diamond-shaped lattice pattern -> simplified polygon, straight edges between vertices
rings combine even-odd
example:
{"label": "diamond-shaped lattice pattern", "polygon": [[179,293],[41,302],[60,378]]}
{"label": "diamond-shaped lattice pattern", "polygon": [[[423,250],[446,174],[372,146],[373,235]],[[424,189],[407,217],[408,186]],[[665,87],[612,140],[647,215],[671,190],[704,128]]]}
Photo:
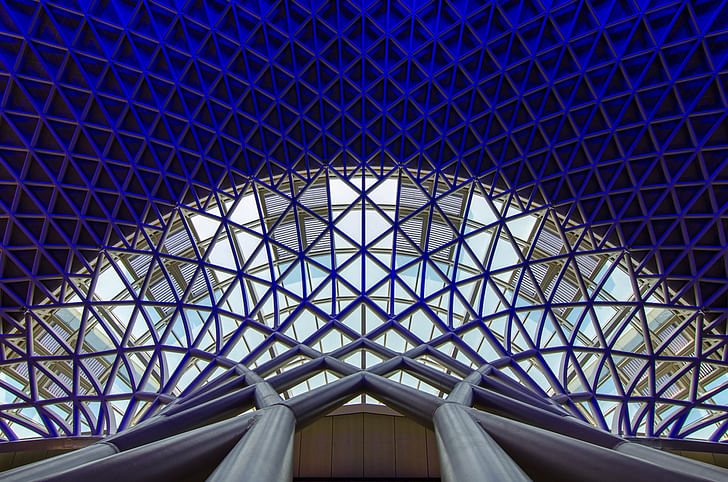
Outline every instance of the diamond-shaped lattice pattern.
{"label": "diamond-shaped lattice pattern", "polygon": [[[0,285],[3,409],[0,426],[5,438],[112,432],[146,417],[164,400],[208,379],[229,362],[285,370],[319,353],[332,353],[361,369],[425,343],[435,350],[417,362],[456,374],[488,362],[599,426],[630,434],[722,439],[726,430],[725,325],[728,283],[725,221],[728,145],[728,7],[725,1],[655,2],[616,1],[455,3],[401,2],[178,2],[172,5],[149,1],[45,2],[0,0],[0,242]],[[300,342],[317,351],[276,362],[277,357]],[[364,337],[380,351],[360,353],[345,348]],[[396,380],[438,392],[401,371]],[[337,375],[326,371],[293,394]]]}

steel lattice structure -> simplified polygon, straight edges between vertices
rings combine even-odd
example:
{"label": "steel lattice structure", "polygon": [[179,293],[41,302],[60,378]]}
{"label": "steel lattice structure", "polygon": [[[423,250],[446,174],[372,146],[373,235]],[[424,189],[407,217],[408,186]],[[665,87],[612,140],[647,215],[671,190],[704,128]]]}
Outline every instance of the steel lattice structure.
{"label": "steel lattice structure", "polygon": [[[725,1],[638,2],[630,0],[546,2],[260,2],[62,1],[0,0],[0,229],[0,438],[9,441],[25,438],[126,434],[219,396],[259,408],[244,420],[264,420],[272,400],[289,403],[300,423],[310,393],[340,403],[378,400],[406,410],[405,395],[437,409],[443,400],[481,403],[524,422],[540,425],[508,403],[521,403],[558,417],[574,417],[597,427],[576,438],[616,435],[725,441],[728,428],[728,377],[726,371],[728,124],[728,6]],[[436,409],[410,409],[415,417],[431,423]],[[474,416],[488,434],[486,414]]]}

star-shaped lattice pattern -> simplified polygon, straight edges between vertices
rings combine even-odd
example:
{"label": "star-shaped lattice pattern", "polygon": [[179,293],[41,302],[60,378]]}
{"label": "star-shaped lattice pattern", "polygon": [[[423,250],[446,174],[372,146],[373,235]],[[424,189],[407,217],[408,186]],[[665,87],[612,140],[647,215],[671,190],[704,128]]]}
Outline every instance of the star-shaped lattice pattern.
{"label": "star-shaped lattice pattern", "polygon": [[[438,255],[459,266],[462,251],[482,263],[488,258],[463,247],[462,218],[450,213],[443,192],[477,189],[500,221],[516,215],[497,206],[514,206],[518,213],[539,212],[537,224],[564,242],[548,270],[557,279],[588,280],[575,288],[594,307],[601,293],[578,264],[597,250],[598,266],[622,266],[634,281],[632,296],[686,311],[666,340],[646,338],[637,367],[605,355],[625,422],[607,423],[593,396],[598,372],[580,373],[581,360],[564,364],[549,382],[592,401],[585,415],[596,423],[634,434],[650,412],[668,411],[669,400],[679,399],[669,427],[652,422],[643,432],[683,437],[692,422],[713,417],[701,391],[723,387],[700,385],[725,360],[726,255],[725,204],[728,19],[726,2],[698,1],[665,3],[618,1],[452,3],[402,2],[260,2],[254,5],[208,1],[171,4],[104,0],[92,3],[4,1],[0,10],[0,190],[2,343],[4,364],[25,366],[28,391],[5,378],[3,387],[29,408],[85,389],[104,396],[105,411],[116,402],[123,426],[144,410],[126,402],[132,392],[156,393],[172,386],[160,352],[151,357],[107,354],[97,369],[82,361],[88,320],[96,319],[93,282],[112,265],[124,266],[119,249],[153,253],[148,271],[118,274],[131,300],[116,310],[132,310],[137,334],[122,326],[104,334],[118,354],[130,340],[149,347],[172,339],[156,330],[144,303],[160,304],[150,285],[135,286],[137,278],[166,280],[170,313],[184,300],[195,299],[186,309],[215,316],[200,315],[200,326],[219,328],[206,346],[192,315],[180,314],[179,349],[227,350],[215,290],[241,269],[262,286],[245,289],[244,316],[278,333],[266,342],[305,341],[310,326],[335,328],[341,341],[368,333],[370,328],[330,317],[368,308],[391,330],[411,337],[410,346],[455,330],[500,311],[484,313],[485,302],[470,299],[465,282],[433,264]],[[195,213],[229,229],[228,205],[269,190],[276,192],[285,217],[261,233],[250,232],[252,246],[266,246],[265,261],[293,256],[290,271],[257,275],[240,264],[221,263],[201,248],[187,256],[188,272],[166,266],[160,235],[181,224],[192,237]],[[354,191],[366,216],[381,216],[382,229],[400,233],[413,257],[444,280],[444,288],[412,285],[400,266],[378,258],[374,237],[357,246],[356,236],[337,227],[335,213],[309,211],[298,193],[320,182],[326,165]],[[542,336],[528,332],[526,316],[508,308],[516,298],[497,283],[514,283],[512,292],[532,291],[528,302],[551,305],[530,319],[539,328],[558,318],[555,286],[541,286],[544,266],[509,239],[522,267],[487,282],[508,313],[505,331],[486,326],[498,336],[474,335],[465,344],[485,350],[473,362],[494,361],[532,347],[547,354]],[[61,412],[13,413],[11,424],[26,424],[48,435],[117,429],[95,406],[66,402]],[[367,189],[352,181],[363,161],[372,179],[391,174],[392,166],[405,166],[396,183],[415,185],[425,200],[405,221],[378,208]],[[286,273],[307,269],[304,256],[331,285],[331,310],[309,306],[310,322],[264,319],[265,296],[287,306],[329,289],[321,284],[287,286]],[[418,301],[434,329],[428,334],[408,330],[401,307],[375,291],[386,287],[342,276],[355,265],[394,273],[386,288]],[[61,303],[80,310],[80,332],[57,333],[42,307]],[[682,369],[657,367],[662,349],[682,336],[695,341]],[[60,359],[38,357],[28,340],[46,333],[59,345]],[[317,243],[336,249],[339,237],[349,258],[324,263],[311,256]],[[416,239],[414,226],[434,217],[445,227],[443,237]],[[582,312],[571,326],[603,326],[598,312]],[[35,369],[58,385],[56,395],[40,394]],[[566,329],[558,341],[571,353],[578,336]],[[514,234],[498,227],[497,240]],[[296,224],[297,245],[286,228]],[[218,267],[198,270],[201,261]],[[704,436],[723,437],[721,428]],[[57,326],[74,327],[70,318]]]}

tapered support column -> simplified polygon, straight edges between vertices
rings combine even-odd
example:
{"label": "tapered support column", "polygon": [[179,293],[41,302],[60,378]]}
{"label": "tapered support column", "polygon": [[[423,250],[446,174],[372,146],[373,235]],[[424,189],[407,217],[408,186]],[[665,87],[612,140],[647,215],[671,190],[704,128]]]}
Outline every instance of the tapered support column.
{"label": "tapered support column", "polygon": [[[69,453],[43,460],[2,473],[3,480],[34,480],[66,472],[87,464],[98,461],[120,452],[123,454],[133,449],[172,437],[210,423],[227,415],[241,412],[252,406],[257,388],[250,386],[198,405],[178,404],[173,409],[145,421],[129,429],[108,437],[104,440]],[[218,424],[217,426],[235,425],[234,419]],[[211,436],[215,441],[219,441],[220,437]],[[247,420],[251,416],[244,416]]]}
{"label": "tapered support column", "polygon": [[292,411],[283,405],[275,405],[263,410],[267,412],[261,416],[250,431],[236,445],[212,474],[207,481],[216,482],[234,481],[239,482],[286,482],[292,480],[293,441],[296,421]]}
{"label": "tapered support column", "polygon": [[627,454],[658,465],[671,467],[678,469],[687,474],[691,474],[697,476],[710,480],[728,480],[728,471],[724,468],[716,466],[690,459],[632,442],[625,442],[614,448],[619,452]]}
{"label": "tapered support column", "polygon": [[0,473],[0,480],[11,482],[22,482],[38,480],[42,480],[46,478],[50,475],[56,474],[118,453],[118,449],[112,444],[100,442],[88,446],[71,452],[38,462],[26,465],[7,471]]}
{"label": "tapered support column", "polygon": [[611,482],[616,481],[646,481],[677,482],[719,480],[705,477],[695,471],[685,471],[683,466],[654,464],[633,456],[574,438],[488,413],[472,409],[465,409],[480,426],[530,474],[549,474],[552,480],[581,482],[585,480]]}
{"label": "tapered support column", "polygon": [[441,470],[442,480],[446,482],[505,481],[527,481],[531,480],[482,428],[478,426],[470,416],[465,408],[453,403],[445,403],[435,411],[434,420]]}
{"label": "tapered support column", "polygon": [[240,439],[254,427],[257,420],[261,418],[257,411],[150,443],[71,468],[62,472],[44,472],[41,477],[25,478],[21,480],[38,480],[60,482],[96,481],[115,482],[142,481],[154,482],[162,480],[185,480],[203,477],[210,473],[210,469],[219,463],[233,449]]}

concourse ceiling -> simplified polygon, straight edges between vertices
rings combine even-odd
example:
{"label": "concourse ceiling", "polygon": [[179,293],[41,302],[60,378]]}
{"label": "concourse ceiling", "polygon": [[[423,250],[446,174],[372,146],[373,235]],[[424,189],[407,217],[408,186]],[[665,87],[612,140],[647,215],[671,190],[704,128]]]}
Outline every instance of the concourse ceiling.
{"label": "concourse ceiling", "polygon": [[[416,361],[460,378],[487,363],[601,428],[630,435],[723,440],[728,426],[726,361],[728,149],[728,5],[726,1],[408,2],[39,1],[0,0],[0,367],[0,429],[2,439],[111,433],[142,420],[167,402],[238,362],[269,376],[328,353],[362,370],[424,344],[433,350]],[[339,376],[324,371],[281,395],[294,396]],[[440,396],[447,395],[401,370],[390,378]],[[294,358],[281,356],[300,343],[314,350]],[[347,348],[364,338],[377,349]]]}

